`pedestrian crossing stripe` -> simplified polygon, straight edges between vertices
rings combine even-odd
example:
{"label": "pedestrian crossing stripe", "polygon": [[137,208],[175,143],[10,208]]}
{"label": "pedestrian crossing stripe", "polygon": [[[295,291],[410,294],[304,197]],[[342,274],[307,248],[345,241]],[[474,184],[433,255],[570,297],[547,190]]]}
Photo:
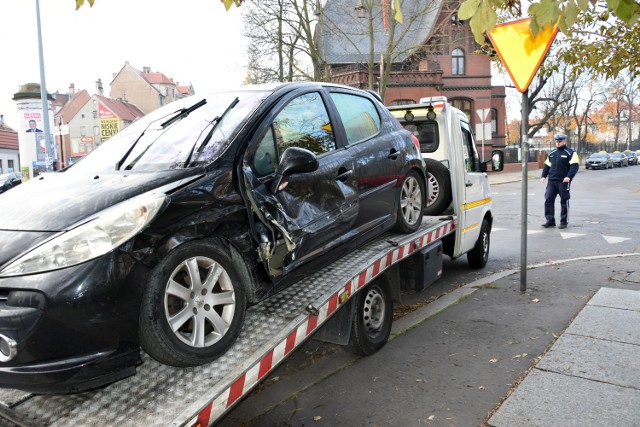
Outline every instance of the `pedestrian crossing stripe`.
{"label": "pedestrian crossing stripe", "polygon": [[544,231],[542,230],[528,230],[527,233],[528,235],[541,233]]}
{"label": "pedestrian crossing stripe", "polygon": [[575,233],[571,233],[561,232],[561,237],[564,239],[568,239],[576,237],[584,236],[586,234]]}
{"label": "pedestrian crossing stripe", "polygon": [[613,236],[608,236],[602,235],[602,236],[609,244],[613,244],[620,243],[627,240],[630,240],[630,238],[619,237]]}

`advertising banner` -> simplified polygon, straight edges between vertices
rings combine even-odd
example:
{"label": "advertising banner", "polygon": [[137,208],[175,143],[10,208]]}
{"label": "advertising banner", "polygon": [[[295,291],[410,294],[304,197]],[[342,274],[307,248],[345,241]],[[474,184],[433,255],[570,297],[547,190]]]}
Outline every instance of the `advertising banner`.
{"label": "advertising banner", "polygon": [[120,119],[103,105],[104,104],[99,104],[100,130],[100,135],[103,142],[108,139],[117,133],[120,129]]}

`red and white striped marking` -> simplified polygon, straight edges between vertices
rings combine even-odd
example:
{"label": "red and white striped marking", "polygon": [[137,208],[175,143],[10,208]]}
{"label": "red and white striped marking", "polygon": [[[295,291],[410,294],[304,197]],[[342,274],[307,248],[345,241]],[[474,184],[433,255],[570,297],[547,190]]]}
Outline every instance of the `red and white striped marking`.
{"label": "red and white striped marking", "polygon": [[453,231],[455,225],[453,221],[449,222],[383,255],[342,286],[318,309],[318,316],[308,315],[289,335],[270,350],[225,390],[207,404],[201,412],[188,425],[196,427],[209,426],[242,397],[247,393],[269,373],[310,335],[315,331],[351,297],[360,289],[392,265]]}

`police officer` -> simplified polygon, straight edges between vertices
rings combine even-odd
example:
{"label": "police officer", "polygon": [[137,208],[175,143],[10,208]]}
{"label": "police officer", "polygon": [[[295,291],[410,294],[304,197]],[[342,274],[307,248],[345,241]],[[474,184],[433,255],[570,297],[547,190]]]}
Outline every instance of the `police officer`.
{"label": "police officer", "polygon": [[546,222],[541,225],[546,228],[556,226],[554,208],[556,196],[560,195],[561,210],[560,223],[558,228],[562,229],[567,228],[570,193],[570,184],[579,169],[579,158],[576,152],[566,146],[567,135],[562,134],[555,134],[554,139],[556,148],[550,152],[548,157],[545,162],[542,172],[541,183],[547,182],[544,209]]}

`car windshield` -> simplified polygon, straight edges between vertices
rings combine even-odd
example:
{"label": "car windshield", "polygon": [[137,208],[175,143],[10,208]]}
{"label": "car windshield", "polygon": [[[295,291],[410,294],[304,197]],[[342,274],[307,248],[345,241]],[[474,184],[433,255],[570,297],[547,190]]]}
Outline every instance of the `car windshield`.
{"label": "car windshield", "polygon": [[615,159],[622,158],[622,154],[614,154],[616,153],[612,154],[612,158],[617,158]]}
{"label": "car windshield", "polygon": [[591,155],[590,158],[597,159],[606,159],[607,157],[607,155],[606,154],[602,154],[596,153]]}
{"label": "car windshield", "polygon": [[68,169],[68,173],[96,173],[116,170],[161,170],[182,168],[210,163],[220,155],[248,118],[256,109],[269,93],[265,91],[233,91],[203,96],[193,96],[176,101],[150,113],[127,127],[105,142]]}

